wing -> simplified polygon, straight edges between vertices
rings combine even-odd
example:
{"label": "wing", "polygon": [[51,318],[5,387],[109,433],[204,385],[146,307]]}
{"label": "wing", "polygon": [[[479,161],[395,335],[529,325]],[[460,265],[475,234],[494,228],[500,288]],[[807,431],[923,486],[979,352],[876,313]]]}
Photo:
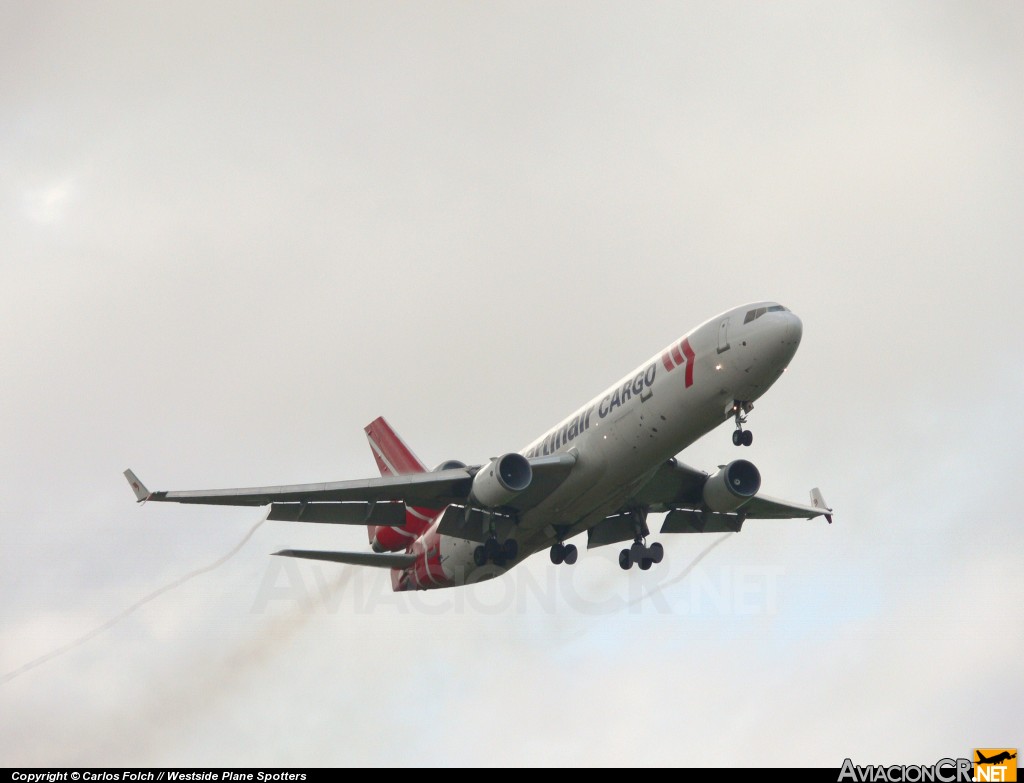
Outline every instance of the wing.
{"label": "wing", "polygon": [[831,523],[833,510],[827,506],[818,488],[811,490],[811,505],[804,505],[757,494],[745,503],[735,512],[721,513],[711,511],[704,502],[703,493],[709,474],[686,465],[673,458],[662,464],[652,476],[618,512],[605,518],[588,530],[588,548],[631,540],[635,534],[635,523],[630,513],[631,509],[642,507],[653,513],[668,512],[661,527],[661,533],[693,533],[740,532],[745,519],[783,519],[824,517]]}
{"label": "wing", "polygon": [[757,494],[734,512],[724,513],[712,512],[701,504],[695,507],[674,509],[666,516],[661,529],[661,533],[694,533],[739,532],[746,519],[811,519],[823,515],[830,524],[832,520],[832,509],[826,506],[818,488],[811,489],[811,506],[780,500]]}
{"label": "wing", "polygon": [[[401,524],[405,517],[397,516],[402,504],[440,510],[451,504],[472,505],[471,494],[473,479],[481,466],[399,475],[393,475],[348,481],[209,490],[167,491],[149,491],[130,469],[123,472],[140,503],[146,501],[243,506],[260,506],[272,504],[270,519],[362,525],[369,524]],[[526,489],[502,508],[511,513],[527,510],[541,502],[566,479],[575,463],[575,456],[563,454],[529,459],[534,478]]]}
{"label": "wing", "polygon": [[450,503],[465,501],[471,488],[474,473],[467,469],[461,468],[432,472],[347,481],[228,489],[149,492],[131,470],[124,471],[139,501],[146,501],[245,506],[259,506],[275,503],[323,503],[401,501],[414,505],[439,509]]}
{"label": "wing", "polygon": [[661,465],[647,483],[637,492],[632,501],[635,505],[647,508],[656,513],[670,510],[674,508],[701,504],[703,488],[709,476],[706,472],[691,467],[672,458]]}
{"label": "wing", "polygon": [[820,490],[816,488],[811,490],[812,505],[805,505],[771,498],[760,494],[756,495],[741,508],[741,512],[748,518],[763,519],[788,519],[799,518],[810,519],[820,516],[826,516],[831,523],[831,509],[826,506],[821,498]]}

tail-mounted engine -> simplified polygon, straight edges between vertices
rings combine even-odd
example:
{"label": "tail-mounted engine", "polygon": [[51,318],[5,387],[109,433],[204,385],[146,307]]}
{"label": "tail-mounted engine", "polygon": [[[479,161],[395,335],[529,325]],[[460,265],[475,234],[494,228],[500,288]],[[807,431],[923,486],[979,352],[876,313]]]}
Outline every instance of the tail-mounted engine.
{"label": "tail-mounted engine", "polygon": [[486,508],[495,508],[505,505],[529,486],[532,480],[532,469],[528,460],[518,453],[507,453],[491,461],[480,469],[474,477],[471,492],[471,499],[473,503]]}
{"label": "tail-mounted engine", "polygon": [[721,513],[735,511],[754,496],[760,488],[761,478],[758,470],[750,461],[740,459],[720,468],[717,472],[708,478],[703,489],[704,504],[712,511]]}
{"label": "tail-mounted engine", "polygon": [[466,468],[466,464],[458,460],[446,460],[433,468],[432,472],[437,472],[452,469]]}

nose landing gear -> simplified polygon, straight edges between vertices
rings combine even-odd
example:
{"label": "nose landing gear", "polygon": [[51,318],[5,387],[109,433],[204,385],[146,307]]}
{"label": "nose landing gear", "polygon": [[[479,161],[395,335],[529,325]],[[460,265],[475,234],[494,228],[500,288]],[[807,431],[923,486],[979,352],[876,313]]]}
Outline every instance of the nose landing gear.
{"label": "nose landing gear", "polygon": [[746,423],[747,417],[745,414],[750,412],[753,408],[753,403],[743,401],[735,400],[732,406],[731,410],[734,417],[736,428],[732,434],[732,441],[734,446],[748,446],[752,445],[753,439],[753,433],[749,430],[744,430],[742,425]]}

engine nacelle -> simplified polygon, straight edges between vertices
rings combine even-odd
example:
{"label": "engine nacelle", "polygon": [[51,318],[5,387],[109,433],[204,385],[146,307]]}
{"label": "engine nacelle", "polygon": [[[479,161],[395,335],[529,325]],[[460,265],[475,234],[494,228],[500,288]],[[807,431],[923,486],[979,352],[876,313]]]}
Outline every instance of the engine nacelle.
{"label": "engine nacelle", "polygon": [[432,472],[437,472],[452,469],[466,468],[466,464],[458,460],[446,460],[433,468]]}
{"label": "engine nacelle", "polygon": [[752,498],[759,490],[761,481],[759,470],[748,460],[738,459],[721,468],[706,481],[703,490],[703,499],[706,506],[712,511],[721,513],[735,511]]}
{"label": "engine nacelle", "polygon": [[532,469],[527,459],[518,453],[507,453],[493,460],[481,468],[474,477],[471,492],[471,499],[474,504],[489,508],[505,505],[529,486],[532,480]]}

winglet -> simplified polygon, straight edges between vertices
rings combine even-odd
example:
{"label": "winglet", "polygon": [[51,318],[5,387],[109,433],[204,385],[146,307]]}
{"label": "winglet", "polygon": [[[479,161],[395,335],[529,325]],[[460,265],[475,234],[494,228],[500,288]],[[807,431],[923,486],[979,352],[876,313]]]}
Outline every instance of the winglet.
{"label": "winglet", "polygon": [[826,503],[819,488],[815,487],[810,492],[811,504],[816,508],[824,509],[829,513],[825,513],[824,515],[828,523],[832,525],[832,510]]}
{"label": "winglet", "polygon": [[142,502],[148,499],[152,495],[141,481],[137,477],[131,469],[123,471],[125,476],[132,488],[138,502]]}

